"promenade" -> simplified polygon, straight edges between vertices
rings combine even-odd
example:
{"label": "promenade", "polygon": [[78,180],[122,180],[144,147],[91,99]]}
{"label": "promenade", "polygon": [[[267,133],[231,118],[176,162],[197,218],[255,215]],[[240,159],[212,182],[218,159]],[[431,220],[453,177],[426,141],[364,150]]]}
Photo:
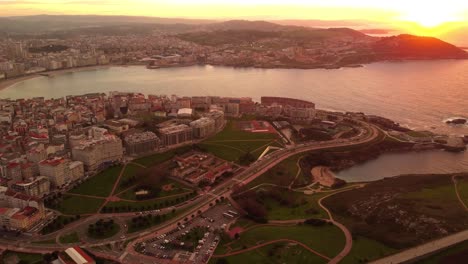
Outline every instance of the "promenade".
{"label": "promenade", "polygon": [[447,236],[437,240],[426,243],[386,257],[369,263],[371,264],[389,264],[408,263],[418,258],[420,258],[430,254],[468,240],[468,230],[467,230],[448,236]]}

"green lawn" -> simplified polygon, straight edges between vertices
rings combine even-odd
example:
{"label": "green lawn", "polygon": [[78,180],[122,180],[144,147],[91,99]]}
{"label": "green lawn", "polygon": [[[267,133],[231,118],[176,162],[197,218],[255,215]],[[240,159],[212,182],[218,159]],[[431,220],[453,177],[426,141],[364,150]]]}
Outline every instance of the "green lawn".
{"label": "green lawn", "polygon": [[119,183],[118,187],[117,187],[115,192],[114,195],[124,190],[129,187],[124,187],[123,184],[124,183],[129,179],[134,176],[136,177],[138,172],[144,169],[140,166],[133,164],[129,163],[131,164],[127,164],[125,168]]}
{"label": "green lawn", "polygon": [[114,185],[122,169],[122,166],[115,166],[104,171],[94,176],[70,191],[71,193],[87,195],[95,196],[106,197],[110,195]]}
{"label": "green lawn", "polygon": [[[288,158],[275,166],[274,167],[252,181],[247,185],[247,189],[253,187],[263,183],[267,183],[276,184],[282,186],[288,186],[294,180],[299,169],[296,162],[305,154],[299,154]],[[310,180],[304,172],[300,172],[298,179],[294,183],[294,185],[303,185],[308,184]]]}
{"label": "green lawn", "polygon": [[[345,239],[340,229],[332,225],[327,225],[319,227],[304,225],[296,225],[292,226],[262,226],[256,227],[240,234],[240,238],[228,246],[234,251],[241,250],[244,246],[249,247],[253,246],[259,243],[263,243],[278,239],[289,239],[298,241],[307,245],[311,248],[322,254],[331,258],[338,254],[343,248],[345,244]],[[227,252],[227,248],[221,244],[216,250],[215,254],[222,254]]]}
{"label": "green lawn", "polygon": [[120,227],[118,224],[114,223],[111,227],[101,234],[92,233],[92,234],[88,232],[87,234],[90,238],[97,239],[105,239],[110,238],[114,236],[120,231]]}
{"label": "green lawn", "polygon": [[[171,184],[174,188],[172,190],[168,191],[161,190],[155,198],[160,198],[184,193],[193,191],[193,189],[183,185],[180,183],[176,181],[169,179],[165,178],[160,184],[160,187]],[[120,198],[128,200],[137,200],[135,194],[136,187],[134,187],[119,195]]]}
{"label": "green lawn", "polygon": [[29,264],[38,264],[43,263],[43,258],[41,254],[21,253],[19,252],[7,251],[4,255],[2,259],[1,263],[8,263],[4,261],[12,258],[14,258],[16,254],[16,257],[22,262],[20,263]]}
{"label": "green lawn", "polygon": [[[250,251],[240,254],[223,258],[230,264],[241,263],[269,264],[274,263],[291,263],[310,264],[314,264],[327,263],[326,260],[310,252],[302,247],[303,246],[287,243],[277,243],[275,244],[269,245],[259,249]],[[219,258],[212,258],[209,263],[212,264],[216,264]]]}
{"label": "green lawn", "polygon": [[[106,208],[120,208],[118,212],[127,212],[138,211],[151,210],[155,209],[168,207],[176,205],[181,203],[185,201],[186,194],[182,194],[176,197],[164,198],[157,198],[150,200],[141,201],[133,202],[125,201],[109,202],[106,206]],[[188,199],[194,197],[191,192]]]}
{"label": "green lawn", "polygon": [[458,180],[457,185],[458,191],[461,197],[465,204],[466,205],[468,206],[468,177],[465,177],[460,180]]}
{"label": "green lawn", "polygon": [[228,121],[227,125],[226,125],[225,129],[209,139],[209,141],[213,141],[234,140],[247,140],[268,139],[275,139],[279,136],[277,134],[267,133],[253,133],[241,130],[237,128],[237,121]]}
{"label": "green lawn", "polygon": [[376,241],[362,237],[354,238],[353,246],[350,253],[339,263],[344,264],[367,263],[367,262],[381,258],[392,254],[397,252],[397,250],[388,247]]}
{"label": "green lawn", "polygon": [[164,223],[187,212],[193,208],[191,207],[180,210],[175,209],[177,210],[176,211],[161,215],[159,217],[155,216],[148,215],[139,217],[134,217],[137,218],[141,218],[146,219],[144,224],[133,223],[133,218],[127,221],[128,229],[127,233],[129,234],[154,227]]}
{"label": "green lawn", "polygon": [[74,232],[69,234],[61,236],[59,239],[60,243],[67,244],[76,243],[80,242],[80,240],[77,232]]}
{"label": "green lawn", "polygon": [[327,214],[318,204],[318,200],[323,197],[330,193],[318,193],[310,195],[306,195],[296,192],[292,192],[285,190],[285,192],[289,192],[294,195],[298,205],[294,207],[283,206],[275,200],[269,198],[264,201],[265,206],[268,212],[267,217],[270,220],[288,220],[297,219],[320,218],[328,218]]}
{"label": "green lawn", "polygon": [[190,146],[185,146],[179,148],[167,151],[163,153],[159,153],[148,156],[134,160],[133,162],[140,164],[144,166],[149,167],[162,163],[169,160],[178,154],[182,154],[192,149],[192,147]]}
{"label": "green lawn", "polygon": [[96,213],[105,201],[104,199],[90,198],[86,197],[82,197],[70,195],[64,195],[62,200],[57,209],[64,214],[70,215],[89,214]]}
{"label": "green lawn", "polygon": [[276,146],[282,146],[275,141],[279,138],[277,134],[267,133],[254,133],[243,131],[237,128],[237,121],[229,121],[226,127],[223,131],[208,139],[200,143],[200,147],[224,160],[230,161],[239,162],[240,157],[250,152],[256,160],[268,145]]}
{"label": "green lawn", "polygon": [[407,193],[404,198],[413,200],[424,201],[427,203],[431,203],[431,200],[434,201],[452,203],[458,201],[455,191],[454,185],[450,183],[450,184],[438,186],[434,188],[425,188],[419,191]]}
{"label": "green lawn", "polygon": [[[63,228],[65,226],[73,222],[78,220],[80,218],[79,215],[75,216],[66,216],[60,215],[51,223],[50,223],[41,230],[42,234],[48,234]],[[52,243],[55,243],[55,239],[54,242]]]}

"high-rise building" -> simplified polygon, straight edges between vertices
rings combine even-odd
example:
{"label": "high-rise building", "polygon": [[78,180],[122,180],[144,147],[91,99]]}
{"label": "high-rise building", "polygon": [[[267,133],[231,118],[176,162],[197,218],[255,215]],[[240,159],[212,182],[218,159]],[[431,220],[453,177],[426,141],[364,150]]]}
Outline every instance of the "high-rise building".
{"label": "high-rise building", "polygon": [[184,143],[193,139],[192,128],[186,125],[182,124],[178,125],[177,125],[160,128],[158,131],[161,139],[162,145],[167,146],[175,145]]}
{"label": "high-rise building", "polygon": [[68,161],[63,158],[52,158],[54,159],[49,159],[41,161],[39,164],[39,171],[41,176],[44,176],[48,178],[52,184],[53,185],[57,187],[64,185],[67,181],[67,177],[66,173],[68,169]]}
{"label": "high-rise building", "polygon": [[72,161],[68,163],[68,179],[71,181],[76,181],[84,177],[84,166],[83,162],[79,161]]}
{"label": "high-rise building", "polygon": [[224,112],[222,111],[211,111],[208,113],[203,114],[203,117],[205,117],[213,119],[215,122],[215,129],[218,130],[222,129],[225,123]]}
{"label": "high-rise building", "polygon": [[123,156],[123,149],[122,142],[119,138],[114,135],[109,134],[100,130],[94,129],[91,134],[92,138],[87,140],[81,141],[79,145],[74,147],[72,150],[72,154],[73,160],[75,160],[83,162],[86,170],[94,172],[106,167],[113,163],[117,162],[122,160]]}
{"label": "high-rise building", "polygon": [[21,193],[31,196],[36,197],[42,197],[50,192],[50,182],[48,178],[44,176],[40,176],[35,178],[34,178],[30,181],[18,182],[11,185],[10,188],[15,191]]}
{"label": "high-rise building", "polygon": [[124,142],[125,147],[127,155],[140,155],[146,153],[152,152],[158,150],[160,144],[160,140],[155,133],[148,131],[144,132],[139,132],[131,134],[125,137]]}
{"label": "high-rise building", "polygon": [[204,138],[212,134],[216,131],[216,125],[215,120],[212,119],[207,117],[203,117],[199,119],[191,122],[190,125],[192,127],[193,131],[193,136],[196,138]]}

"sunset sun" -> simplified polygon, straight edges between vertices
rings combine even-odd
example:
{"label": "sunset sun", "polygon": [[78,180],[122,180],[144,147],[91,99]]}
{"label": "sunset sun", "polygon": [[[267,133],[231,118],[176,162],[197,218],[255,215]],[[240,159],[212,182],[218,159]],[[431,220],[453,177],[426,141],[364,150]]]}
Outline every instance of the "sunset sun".
{"label": "sunset sun", "polygon": [[423,6],[412,4],[406,5],[402,7],[402,20],[416,23],[421,26],[427,28],[433,28],[438,27],[446,23],[455,22],[460,20],[459,13],[458,15],[459,10],[454,6],[450,6],[439,4],[429,3]]}

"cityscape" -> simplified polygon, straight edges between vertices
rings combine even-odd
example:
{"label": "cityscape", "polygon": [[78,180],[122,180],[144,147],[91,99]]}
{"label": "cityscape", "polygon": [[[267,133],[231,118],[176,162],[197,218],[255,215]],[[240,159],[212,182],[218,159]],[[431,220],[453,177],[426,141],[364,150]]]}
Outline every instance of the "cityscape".
{"label": "cityscape", "polygon": [[[390,4],[356,1],[352,4],[308,2],[243,1],[166,3],[118,0],[112,3],[104,1],[71,1],[66,3],[41,1],[0,1],[0,24],[0,263],[61,264],[110,263],[151,264],[315,263],[372,264],[411,263],[465,264],[468,254],[468,124],[466,85],[468,81],[468,43],[464,37],[467,5],[452,1],[424,6],[425,11],[401,1]],[[150,14],[143,8],[158,10]]]}

